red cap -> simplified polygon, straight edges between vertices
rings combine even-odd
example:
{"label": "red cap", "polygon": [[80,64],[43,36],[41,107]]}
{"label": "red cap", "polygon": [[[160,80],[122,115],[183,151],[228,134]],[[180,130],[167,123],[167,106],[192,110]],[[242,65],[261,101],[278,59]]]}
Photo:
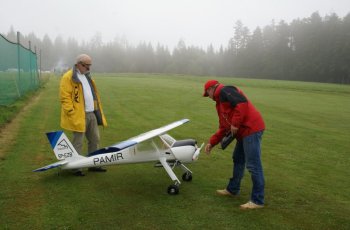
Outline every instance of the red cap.
{"label": "red cap", "polygon": [[203,96],[206,97],[210,96],[207,94],[208,87],[209,88],[219,83],[217,80],[209,80],[205,83],[204,88],[204,92]]}

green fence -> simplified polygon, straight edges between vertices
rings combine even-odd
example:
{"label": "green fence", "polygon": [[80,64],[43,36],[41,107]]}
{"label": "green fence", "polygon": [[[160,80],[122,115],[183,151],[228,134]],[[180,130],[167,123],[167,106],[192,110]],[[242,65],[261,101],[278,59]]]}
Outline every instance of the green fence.
{"label": "green fence", "polygon": [[15,43],[11,42],[4,37],[0,33],[0,105],[8,105],[12,103],[30,91],[36,90],[39,86],[39,76],[37,64],[37,54],[26,48],[19,43]]}

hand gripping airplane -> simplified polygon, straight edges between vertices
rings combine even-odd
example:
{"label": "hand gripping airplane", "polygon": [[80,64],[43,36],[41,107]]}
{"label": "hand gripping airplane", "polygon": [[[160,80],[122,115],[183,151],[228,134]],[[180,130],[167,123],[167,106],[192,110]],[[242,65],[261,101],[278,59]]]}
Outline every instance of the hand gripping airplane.
{"label": "hand gripping airplane", "polygon": [[116,164],[121,164],[138,163],[156,161],[155,167],[163,167],[173,182],[167,189],[168,194],[173,195],[178,194],[180,182],[173,170],[176,166],[180,166],[184,173],[182,176],[183,181],[192,181],[192,172],[182,163],[190,163],[197,160],[204,143],[199,148],[195,139],[176,140],[165,132],[168,131],[185,123],[189,122],[189,119],[183,119],[150,131],[129,139],[104,148],[100,149],[85,156],[79,155],[63,131],[47,132],[47,137],[56,156],[59,161],[55,163],[33,170],[33,172],[40,172],[59,167],[63,170],[105,166]]}

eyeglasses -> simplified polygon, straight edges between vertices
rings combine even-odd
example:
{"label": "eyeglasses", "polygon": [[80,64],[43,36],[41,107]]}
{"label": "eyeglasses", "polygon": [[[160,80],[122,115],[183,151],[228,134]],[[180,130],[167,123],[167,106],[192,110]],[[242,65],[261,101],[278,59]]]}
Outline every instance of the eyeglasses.
{"label": "eyeglasses", "polygon": [[81,65],[86,68],[89,69],[92,64],[88,64],[81,62],[80,63]]}

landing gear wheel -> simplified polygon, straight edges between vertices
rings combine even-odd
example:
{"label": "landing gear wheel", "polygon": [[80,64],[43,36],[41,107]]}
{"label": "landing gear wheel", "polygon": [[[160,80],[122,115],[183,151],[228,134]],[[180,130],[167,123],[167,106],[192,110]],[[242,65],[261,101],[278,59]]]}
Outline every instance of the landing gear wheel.
{"label": "landing gear wheel", "polygon": [[185,181],[191,181],[192,179],[192,174],[190,172],[186,172],[182,175],[182,179]]}
{"label": "landing gear wheel", "polygon": [[167,190],[168,194],[173,195],[175,195],[179,193],[179,186],[177,185],[170,185]]}

